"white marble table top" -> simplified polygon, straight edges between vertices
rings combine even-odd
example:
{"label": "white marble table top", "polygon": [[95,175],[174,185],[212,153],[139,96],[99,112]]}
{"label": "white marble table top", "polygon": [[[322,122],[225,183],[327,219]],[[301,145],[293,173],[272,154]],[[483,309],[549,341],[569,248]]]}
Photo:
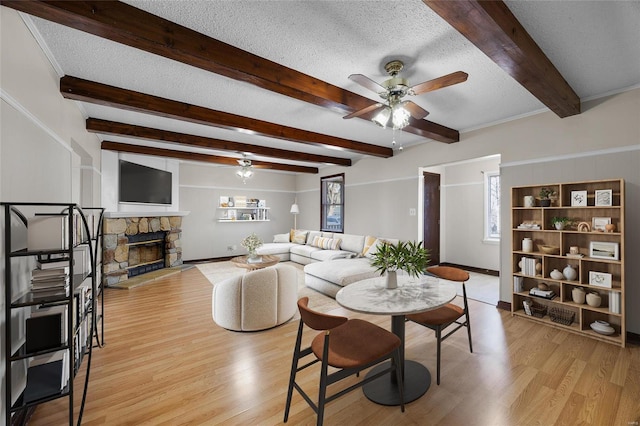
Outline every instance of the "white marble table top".
{"label": "white marble table top", "polygon": [[377,277],[356,282],[342,288],[336,295],[336,301],[343,307],[356,312],[383,315],[404,315],[423,312],[445,305],[456,297],[455,287],[450,282],[442,281],[435,277],[427,276],[422,276],[418,278],[403,275],[397,277],[398,285],[397,289],[386,289],[386,276]]}

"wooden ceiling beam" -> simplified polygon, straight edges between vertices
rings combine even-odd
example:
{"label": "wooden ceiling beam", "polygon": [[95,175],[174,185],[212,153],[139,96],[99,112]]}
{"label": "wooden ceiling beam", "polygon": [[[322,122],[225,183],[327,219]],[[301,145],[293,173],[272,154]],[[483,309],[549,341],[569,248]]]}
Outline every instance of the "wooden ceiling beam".
{"label": "wooden ceiling beam", "polygon": [[133,138],[173,143],[219,150],[250,153],[256,155],[271,157],[287,160],[306,162],[312,162],[348,166],[352,165],[351,159],[309,154],[300,152],[254,145],[170,131],[92,118],[87,118],[86,123],[86,128],[89,132],[112,135],[124,136]]}
{"label": "wooden ceiling beam", "polygon": [[388,147],[384,147],[294,128],[246,117],[150,95],[69,76],[65,76],[60,79],[60,92],[65,98],[154,115],[240,132],[244,132],[248,130],[257,135],[328,148],[385,158],[393,156],[393,150]]}
{"label": "wooden ceiling beam", "polygon": [[[238,162],[236,158],[173,150],[120,143],[111,141],[103,141],[101,145],[101,149],[106,150],[131,153],[180,159],[185,160],[238,166]],[[252,167],[259,169],[266,169],[300,173],[316,174],[319,172],[318,168],[312,167],[283,164],[251,160]]]}
{"label": "wooden ceiling beam", "polygon": [[[138,49],[174,60],[303,101],[347,114],[377,103],[372,100],[248,52],[124,3],[111,1],[40,1],[2,0],[2,5],[54,22]],[[414,120],[402,130],[446,143],[459,142],[459,134],[456,130],[425,120]]]}
{"label": "wooden ceiling beam", "polygon": [[557,115],[562,118],[581,113],[580,99],[553,64],[527,32],[503,1],[479,1],[473,0],[457,1],[423,0],[424,3],[481,50],[490,58]]}

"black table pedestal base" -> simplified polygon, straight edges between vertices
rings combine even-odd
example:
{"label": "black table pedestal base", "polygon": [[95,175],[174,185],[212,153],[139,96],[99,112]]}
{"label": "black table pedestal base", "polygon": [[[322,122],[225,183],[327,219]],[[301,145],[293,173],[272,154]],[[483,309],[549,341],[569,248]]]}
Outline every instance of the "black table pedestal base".
{"label": "black table pedestal base", "polygon": [[[404,373],[404,402],[409,403],[419,398],[426,393],[430,386],[431,382],[431,376],[429,370],[423,365],[415,361],[405,360]],[[394,406],[400,405],[400,396],[395,378],[395,372],[392,372],[393,380],[388,376],[384,376],[363,386],[363,392],[368,399],[381,405]],[[386,363],[373,368],[367,375],[372,375],[389,367]]]}

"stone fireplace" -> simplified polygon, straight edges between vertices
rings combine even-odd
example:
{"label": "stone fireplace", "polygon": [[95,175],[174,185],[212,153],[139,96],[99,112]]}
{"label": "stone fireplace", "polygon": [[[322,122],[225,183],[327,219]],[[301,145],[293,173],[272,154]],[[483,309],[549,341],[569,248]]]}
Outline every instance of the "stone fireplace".
{"label": "stone fireplace", "polygon": [[168,267],[178,266],[182,264],[181,226],[182,222],[182,216],[132,216],[128,217],[105,217],[104,222],[103,253],[103,283],[108,286],[127,280],[131,277]]}

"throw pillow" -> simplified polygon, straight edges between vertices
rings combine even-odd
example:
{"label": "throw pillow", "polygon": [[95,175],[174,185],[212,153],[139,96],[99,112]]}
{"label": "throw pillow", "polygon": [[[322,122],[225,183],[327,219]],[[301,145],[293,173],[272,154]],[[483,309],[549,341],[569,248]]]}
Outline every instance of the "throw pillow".
{"label": "throw pillow", "polygon": [[293,238],[291,242],[298,244],[305,244],[307,237],[308,231],[295,231]]}
{"label": "throw pillow", "polygon": [[313,246],[328,250],[338,250],[340,246],[341,239],[335,239],[315,236],[312,244]]}
{"label": "throw pillow", "polygon": [[275,233],[273,242],[276,243],[286,243],[290,242],[290,235],[289,233],[285,233],[283,234],[276,234]]}
{"label": "throw pillow", "polygon": [[362,252],[360,253],[363,255],[365,255],[369,249],[375,242],[378,239],[374,236],[367,236],[369,235],[365,236],[365,240]]}
{"label": "throw pillow", "polygon": [[368,258],[373,258],[374,255],[377,251],[378,246],[385,243],[389,243],[389,242],[383,239],[381,239],[377,238],[373,244],[372,244],[364,255]]}

